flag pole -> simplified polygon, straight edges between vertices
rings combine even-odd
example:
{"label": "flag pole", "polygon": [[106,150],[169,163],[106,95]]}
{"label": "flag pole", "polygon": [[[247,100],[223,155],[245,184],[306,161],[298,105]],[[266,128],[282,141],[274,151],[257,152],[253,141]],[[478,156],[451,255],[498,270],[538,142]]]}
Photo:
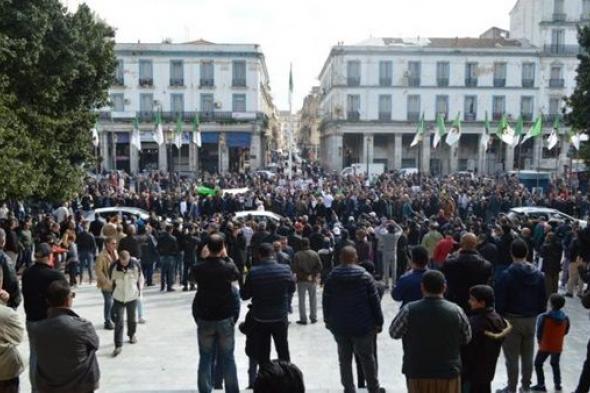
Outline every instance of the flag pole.
{"label": "flag pole", "polygon": [[289,83],[289,108],[288,131],[288,173],[288,179],[291,180],[292,178],[292,135],[293,131],[292,116],[292,100],[293,90],[292,67],[292,63],[290,64]]}

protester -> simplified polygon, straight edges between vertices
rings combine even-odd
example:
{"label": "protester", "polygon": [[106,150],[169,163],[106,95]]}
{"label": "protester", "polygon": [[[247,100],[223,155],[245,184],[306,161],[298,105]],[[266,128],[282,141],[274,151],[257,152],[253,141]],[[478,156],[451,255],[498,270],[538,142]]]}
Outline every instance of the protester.
{"label": "protester", "polygon": [[[18,393],[20,381],[19,376],[24,370],[24,363],[21,355],[18,349],[18,345],[23,341],[24,335],[24,327],[16,311],[6,305],[9,300],[9,293],[4,290],[0,289],[0,388],[0,392],[7,393]],[[2,280],[0,272],[0,281]]]}
{"label": "protester", "polygon": [[401,308],[410,302],[422,299],[422,293],[421,286],[422,278],[427,269],[428,261],[429,263],[428,252],[423,246],[415,246],[412,250],[411,270],[404,274],[393,288],[392,293],[393,299],[401,302]]}
{"label": "protester", "polygon": [[73,300],[75,295],[66,281],[58,280],[51,283],[47,291],[47,298],[49,307],[48,318],[35,324],[29,331],[29,336],[37,345],[37,366],[35,370],[37,386],[41,393],[90,393],[98,389],[100,374],[96,354],[99,347],[99,339],[91,322],[81,318],[72,310]]}
{"label": "protester", "polygon": [[545,278],[546,291],[547,297],[558,292],[559,284],[559,274],[561,271],[561,265],[563,250],[561,242],[555,235],[553,232],[548,232],[539,253],[542,258],[542,266],[541,270],[544,274]]}
{"label": "protester", "polygon": [[19,289],[18,278],[14,266],[10,261],[10,259],[3,250],[6,238],[6,232],[0,228],[0,290],[3,290],[7,292],[9,296],[6,305],[16,310],[21,301],[21,295]]}
{"label": "protester", "polygon": [[88,274],[88,283],[93,284],[95,258],[97,251],[97,244],[94,235],[89,230],[89,223],[85,220],[82,225],[83,230],[77,235],[76,240],[80,265],[80,283],[82,283],[84,275],[84,270],[86,270]]}
{"label": "protester", "polygon": [[382,280],[386,288],[389,288],[389,280],[391,279],[393,286],[397,281],[398,277],[397,274],[398,270],[397,266],[398,262],[397,248],[398,242],[402,234],[402,228],[394,222],[391,222],[387,224],[385,233],[379,235],[379,243],[381,244],[382,260],[382,270],[381,274]]}
{"label": "protester", "polygon": [[293,273],[296,275],[297,283],[297,290],[299,301],[299,319],[297,323],[303,325],[307,325],[306,298],[307,293],[309,297],[310,309],[310,321],[312,324],[317,322],[317,285],[322,269],[321,259],[316,251],[310,249],[310,243],[308,239],[304,238],[301,243],[302,247],[300,251],[296,252],[294,258],[292,266]]}
{"label": "protester", "polygon": [[302,371],[297,366],[287,361],[279,360],[275,360],[261,366],[253,388],[253,393],[305,393],[305,388]]}
{"label": "protester", "polygon": [[167,225],[165,230],[158,240],[158,253],[160,257],[161,279],[160,291],[165,291],[172,292],[175,290],[173,286],[174,282],[176,260],[179,254],[179,250],[178,241],[176,237],[172,235],[174,227],[171,225]]}
{"label": "protester", "polygon": [[104,248],[96,259],[96,264],[95,269],[97,286],[100,290],[103,297],[103,310],[104,328],[108,330],[114,329],[111,312],[113,303],[112,296],[113,287],[110,277],[110,271],[111,267],[119,258],[117,250],[117,240],[113,237],[107,237],[104,242]]}

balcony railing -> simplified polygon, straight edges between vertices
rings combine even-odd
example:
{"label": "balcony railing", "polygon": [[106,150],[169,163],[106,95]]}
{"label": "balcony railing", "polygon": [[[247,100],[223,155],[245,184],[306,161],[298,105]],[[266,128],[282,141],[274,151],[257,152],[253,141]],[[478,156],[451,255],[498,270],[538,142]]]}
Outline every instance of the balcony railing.
{"label": "balcony railing", "polygon": [[170,86],[176,87],[180,87],[184,86],[184,79],[182,78],[171,78],[170,81]]}
{"label": "balcony railing", "polygon": [[347,114],[347,120],[352,121],[359,121],[360,119],[360,112],[356,111],[348,111]]}
{"label": "balcony railing", "polygon": [[564,86],[564,78],[556,79],[553,78],[549,80],[549,87],[552,88],[563,88]]}
{"label": "balcony railing", "polygon": [[420,117],[420,113],[418,112],[408,112],[407,115],[407,120],[411,122],[419,121]]}
{"label": "balcony railing", "polygon": [[149,122],[153,121],[155,116],[155,112],[153,111],[140,111],[136,113],[138,120],[145,122]]}
{"label": "balcony railing", "polygon": [[153,87],[153,78],[140,78],[139,81],[139,86],[142,87]]}
{"label": "balcony railing", "polygon": [[532,121],[533,117],[533,114],[531,113],[521,113],[521,118],[522,116],[523,121],[527,121],[528,122]]}
{"label": "balcony railing", "polygon": [[206,87],[210,88],[214,87],[214,79],[200,79],[200,86],[201,88]]}
{"label": "balcony railing", "polygon": [[467,121],[475,121],[477,117],[477,114],[475,113],[465,113],[464,116],[464,120]]}
{"label": "balcony railing", "polygon": [[437,78],[437,86],[440,87],[448,87],[449,85],[449,79],[447,78]]}
{"label": "balcony railing", "polygon": [[546,124],[550,124],[554,122],[556,118],[560,116],[559,114],[548,114],[544,116],[544,120]]}
{"label": "balcony railing", "polygon": [[504,113],[493,112],[492,115],[492,120],[498,121],[496,120],[501,120],[504,115]]}
{"label": "balcony railing", "polygon": [[419,77],[409,77],[408,80],[408,86],[413,87],[419,87],[421,83],[421,81]]}
{"label": "balcony railing", "polygon": [[558,22],[564,22],[566,19],[566,14],[564,13],[553,13],[553,21]]}
{"label": "balcony railing", "polygon": [[124,78],[115,78],[113,82],[113,86],[120,86],[118,87],[124,86]]}
{"label": "balcony railing", "polygon": [[347,86],[360,86],[360,78],[354,77],[348,77],[347,80]]}
{"label": "balcony railing", "polygon": [[379,81],[379,86],[386,87],[388,87],[392,85],[392,79],[390,78],[380,78]]}
{"label": "balcony railing", "polygon": [[523,79],[522,82],[522,87],[526,88],[530,88],[534,87],[534,79]]}
{"label": "balcony railing", "polygon": [[552,44],[545,44],[544,47],[544,54],[553,55],[570,55],[575,56],[581,53],[580,46],[576,45]]}
{"label": "balcony railing", "polygon": [[499,79],[494,78],[493,82],[493,86],[496,87],[505,87],[506,85],[506,80],[505,78]]}
{"label": "balcony railing", "polygon": [[246,87],[246,79],[233,79],[232,82],[232,87]]}
{"label": "balcony railing", "polygon": [[[207,111],[165,111],[160,112],[162,121],[166,123],[173,123],[177,121],[179,117],[184,123],[191,123],[198,114],[200,122],[248,122],[256,120],[262,120],[267,116],[262,112],[249,112],[245,113],[241,112],[239,116],[236,116],[237,112]],[[135,116],[142,122],[150,123],[155,121],[155,111],[121,112],[124,116],[117,116],[117,118],[109,111],[99,112],[99,118],[102,120],[111,120],[132,121]]]}
{"label": "balcony railing", "polygon": [[476,78],[466,78],[465,81],[465,86],[468,87],[477,87],[478,81],[478,79]]}
{"label": "balcony railing", "polygon": [[390,121],[392,118],[392,113],[390,112],[380,112],[378,116],[379,120],[382,121]]}

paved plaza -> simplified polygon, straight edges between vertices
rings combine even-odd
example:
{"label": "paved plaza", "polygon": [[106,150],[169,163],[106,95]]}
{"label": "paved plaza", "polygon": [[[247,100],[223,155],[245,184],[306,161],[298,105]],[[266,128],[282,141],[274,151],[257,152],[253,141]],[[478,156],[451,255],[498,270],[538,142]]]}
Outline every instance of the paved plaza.
{"label": "paved plaza", "polygon": [[[145,293],[146,325],[139,325],[137,335],[139,342],[135,345],[125,343],[122,354],[116,358],[110,357],[114,347],[112,331],[105,331],[102,327],[102,297],[95,287],[86,284],[76,289],[74,309],[78,314],[94,323],[101,341],[98,357],[101,370],[100,393],[185,393],[197,391],[197,369],[198,355],[195,325],[191,315],[191,308],[194,292],[160,293],[157,287],[148,288]],[[302,326],[292,323],[289,329],[289,339],[292,361],[300,367],[304,375],[307,392],[341,392],[335,341],[321,322],[314,325]],[[575,387],[585,357],[586,345],[590,331],[589,316],[577,299],[569,299],[565,309],[572,321],[572,330],[567,338],[562,363],[564,393],[572,391]],[[399,307],[387,294],[382,303],[385,316],[384,332],[379,336],[379,375],[382,385],[390,392],[405,392],[405,381],[401,373],[402,351],[400,341],[391,340],[386,332]],[[240,386],[244,389],[247,385],[247,370],[248,360],[244,352],[245,336],[236,331],[236,356]],[[504,363],[501,357],[493,388],[503,387],[506,380]],[[28,368],[22,376],[23,392],[29,392]],[[548,387],[552,387],[551,373],[547,362],[546,371]],[[24,355],[28,357],[28,344],[23,344],[20,348]],[[295,310],[290,319],[293,323],[298,315],[295,297]],[[240,313],[242,321],[246,311],[245,302]]]}

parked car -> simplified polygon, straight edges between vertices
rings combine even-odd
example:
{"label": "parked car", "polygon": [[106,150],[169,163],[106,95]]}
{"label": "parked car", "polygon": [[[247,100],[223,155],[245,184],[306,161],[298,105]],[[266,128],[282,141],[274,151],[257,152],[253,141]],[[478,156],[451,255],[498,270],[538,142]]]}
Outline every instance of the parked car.
{"label": "parked car", "polygon": [[549,221],[579,223],[581,228],[585,228],[587,225],[587,221],[578,219],[568,215],[556,209],[544,207],[518,207],[510,209],[510,210],[507,216],[512,222],[521,222],[525,219],[535,219],[543,218]]}
{"label": "parked car", "polygon": [[105,221],[110,217],[116,214],[122,216],[124,220],[129,220],[132,218],[136,219],[140,218],[145,221],[149,219],[150,215],[148,211],[139,208],[119,206],[115,207],[100,208],[88,211],[83,214],[83,218],[88,221],[94,221],[97,215]]}
{"label": "parked car", "polygon": [[243,220],[250,217],[258,221],[273,221],[278,223],[285,218],[277,214],[270,211],[250,210],[246,211],[240,211],[235,213],[235,218],[239,220]]}

